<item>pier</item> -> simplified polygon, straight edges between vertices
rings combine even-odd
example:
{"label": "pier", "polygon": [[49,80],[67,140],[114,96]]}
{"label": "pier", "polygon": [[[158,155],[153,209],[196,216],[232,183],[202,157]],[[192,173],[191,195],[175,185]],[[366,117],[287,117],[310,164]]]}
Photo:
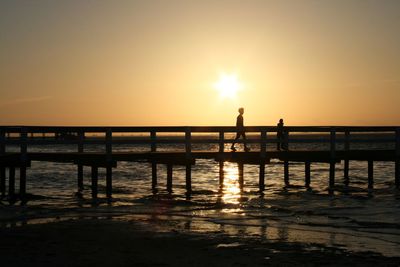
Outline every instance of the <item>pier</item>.
{"label": "pier", "polygon": [[[284,166],[284,185],[290,185],[289,175],[291,162],[304,162],[304,184],[308,189],[312,184],[312,164],[317,162],[329,164],[329,178],[326,184],[331,192],[335,186],[336,163],[344,162],[344,185],[350,185],[349,173],[352,161],[365,161],[369,163],[366,172],[368,189],[374,189],[374,161],[390,161],[395,163],[395,177],[393,177],[396,188],[400,188],[400,127],[349,127],[339,126],[285,127],[285,140],[276,139],[277,128],[270,126],[253,126],[245,127],[248,138],[247,143],[253,148],[248,152],[230,152],[229,147],[232,142],[232,136],[236,131],[235,127],[222,126],[202,127],[197,126],[175,127],[61,127],[27,126],[0,126],[0,190],[1,198],[7,197],[11,200],[18,198],[24,200],[26,193],[27,169],[34,168],[34,161],[61,162],[77,165],[77,192],[83,191],[83,167],[91,168],[91,197],[96,198],[98,194],[98,168],[106,168],[106,197],[112,197],[112,171],[121,161],[138,162],[149,165],[152,171],[151,188],[156,191],[158,182],[157,164],[167,165],[167,190],[172,193],[173,185],[173,166],[182,165],[186,167],[186,193],[189,197],[192,192],[192,183],[196,182],[192,177],[192,167],[198,159],[212,159],[220,166],[220,183],[223,183],[223,161],[237,162],[239,171],[239,184],[243,186],[244,176],[243,165],[248,164],[259,165],[259,189],[261,193],[265,188],[265,174],[268,170],[268,165],[272,159],[281,160]],[[43,147],[52,145],[68,145],[76,148],[75,152],[43,152],[31,151],[32,147]],[[123,152],[114,149],[126,145],[140,145],[142,149]],[[386,144],[385,148],[359,148],[360,144],[381,144]],[[303,149],[295,147],[304,144],[316,144],[318,149]],[[101,152],[93,152],[86,150],[91,144],[103,148]],[[276,150],[276,142],[284,142],[288,148],[287,150]],[[19,194],[16,193],[16,174],[19,170]],[[206,150],[197,149],[197,146],[206,144],[211,148]]]}

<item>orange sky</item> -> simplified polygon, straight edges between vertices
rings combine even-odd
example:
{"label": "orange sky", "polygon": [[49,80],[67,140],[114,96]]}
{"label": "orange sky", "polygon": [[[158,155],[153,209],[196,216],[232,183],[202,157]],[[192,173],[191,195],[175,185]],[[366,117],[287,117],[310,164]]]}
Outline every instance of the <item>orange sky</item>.
{"label": "orange sky", "polygon": [[[339,0],[335,1],[236,1],[232,0],[208,1],[161,0],[125,1],[0,1],[0,124],[76,125],[231,125],[235,123],[238,107],[245,107],[245,125],[274,125],[283,116],[287,125],[400,125],[400,33],[400,1]],[[213,86],[218,80],[221,73],[234,73],[243,86],[234,99],[221,98]]]}

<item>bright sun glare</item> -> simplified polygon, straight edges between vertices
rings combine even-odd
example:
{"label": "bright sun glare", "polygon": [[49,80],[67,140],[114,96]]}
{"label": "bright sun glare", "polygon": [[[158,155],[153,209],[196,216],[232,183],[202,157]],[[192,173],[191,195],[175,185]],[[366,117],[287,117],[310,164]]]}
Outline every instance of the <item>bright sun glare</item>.
{"label": "bright sun glare", "polygon": [[214,84],[214,88],[219,92],[221,98],[232,98],[236,97],[237,91],[241,90],[241,85],[236,76],[237,75],[231,74],[221,74],[218,81]]}

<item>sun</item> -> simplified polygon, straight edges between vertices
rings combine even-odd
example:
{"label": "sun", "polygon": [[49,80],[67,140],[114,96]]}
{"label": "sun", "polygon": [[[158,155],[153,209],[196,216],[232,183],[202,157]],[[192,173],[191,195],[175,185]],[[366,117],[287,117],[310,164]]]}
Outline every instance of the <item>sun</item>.
{"label": "sun", "polygon": [[234,74],[221,74],[218,81],[214,84],[214,88],[218,91],[221,98],[235,98],[237,94],[237,92],[241,89],[241,85],[237,78],[238,77]]}

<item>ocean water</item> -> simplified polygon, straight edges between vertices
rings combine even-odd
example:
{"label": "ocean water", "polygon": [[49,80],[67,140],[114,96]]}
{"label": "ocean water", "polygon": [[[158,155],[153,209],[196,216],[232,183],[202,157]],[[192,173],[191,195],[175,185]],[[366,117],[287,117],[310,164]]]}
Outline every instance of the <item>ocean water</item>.
{"label": "ocean water", "polygon": [[[109,217],[119,219],[133,219],[139,221],[157,231],[175,231],[203,233],[207,234],[222,233],[241,239],[260,239],[270,242],[289,242],[306,244],[310,249],[320,249],[319,245],[338,248],[349,251],[369,251],[389,256],[400,256],[400,192],[394,187],[394,162],[376,162],[374,166],[374,188],[369,190],[367,186],[367,162],[350,161],[350,186],[343,186],[343,163],[336,165],[336,187],[333,193],[328,192],[329,163],[312,163],[311,168],[311,189],[304,188],[304,163],[290,163],[290,186],[285,187],[283,180],[283,164],[278,160],[274,160],[266,166],[265,191],[261,194],[258,189],[259,169],[258,165],[244,165],[244,188],[240,189],[238,179],[238,167],[236,163],[224,162],[224,185],[219,187],[219,162],[198,159],[192,169],[192,196],[188,199],[185,194],[185,170],[183,166],[173,166],[173,191],[170,195],[166,189],[166,166],[158,164],[158,192],[153,192],[151,188],[151,167],[149,163],[129,162],[118,162],[118,166],[113,171],[113,197],[111,201],[105,197],[105,169],[99,169],[99,199],[93,200],[90,194],[90,168],[84,168],[84,189],[82,198],[77,196],[77,168],[74,164],[43,162],[33,162],[27,173],[27,191],[31,197],[26,205],[15,204],[11,206],[4,198],[1,202],[0,215],[0,227],[13,227],[25,224],[45,222],[72,218],[99,217]],[[76,151],[76,147],[71,145],[50,145],[46,146],[30,146],[28,151]],[[112,151],[142,151],[149,150],[149,146],[135,145],[115,145]],[[352,144],[352,149],[372,148],[377,149],[389,149],[394,147],[391,143],[368,144]],[[290,146],[291,150],[303,149],[328,148],[322,144],[299,144]],[[217,145],[200,145],[193,146],[193,150],[218,150]],[[103,145],[87,145],[84,151],[103,151]],[[170,150],[184,149],[184,146],[159,146],[160,150]],[[15,151],[19,148],[9,146],[6,151]],[[252,150],[257,150],[257,145],[252,145]],[[269,145],[267,149],[274,149],[274,145]]]}

